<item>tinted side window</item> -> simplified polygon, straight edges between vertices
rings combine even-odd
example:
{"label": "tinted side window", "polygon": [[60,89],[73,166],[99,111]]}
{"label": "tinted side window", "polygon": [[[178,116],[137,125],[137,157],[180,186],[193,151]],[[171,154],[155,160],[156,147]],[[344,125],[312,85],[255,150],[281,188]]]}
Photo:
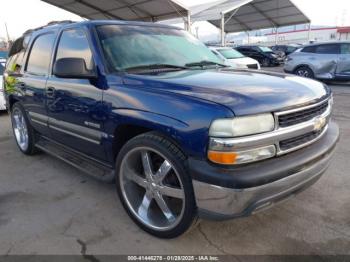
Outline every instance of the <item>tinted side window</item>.
{"label": "tinted side window", "polygon": [[300,51],[302,52],[307,53],[315,53],[315,51],[316,47],[314,46],[309,46],[304,48]]}
{"label": "tinted side window", "polygon": [[87,37],[83,29],[71,29],[71,30],[67,30],[63,32],[60,39],[56,56],[56,60],[64,58],[80,58],[84,59],[88,70],[93,70],[93,63],[92,54]]}
{"label": "tinted side window", "polygon": [[338,44],[328,44],[326,45],[321,45],[316,48],[316,53],[319,54],[339,54],[340,52],[340,48]]}
{"label": "tinted side window", "polygon": [[350,44],[342,44],[341,47],[341,54],[345,54],[349,55],[350,53]]}
{"label": "tinted side window", "polygon": [[27,64],[26,71],[32,74],[39,75],[43,75],[41,76],[47,75],[52,53],[55,36],[54,34],[46,34],[38,37],[35,41],[32,47],[28,60]]}

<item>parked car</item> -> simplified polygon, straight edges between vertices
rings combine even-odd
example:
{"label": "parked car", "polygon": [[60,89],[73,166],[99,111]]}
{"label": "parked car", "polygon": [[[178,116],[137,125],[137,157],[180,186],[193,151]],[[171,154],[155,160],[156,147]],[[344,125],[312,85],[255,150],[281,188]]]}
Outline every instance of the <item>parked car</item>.
{"label": "parked car", "polygon": [[105,21],[86,21],[78,23],[59,23],[32,30],[16,41],[10,59],[5,73],[6,99],[11,116],[14,137],[21,152],[30,156],[40,150],[59,158],[102,181],[115,182],[120,199],[127,213],[142,229],[158,237],[171,238],[181,235],[193,225],[198,217],[209,219],[230,219],[250,215],[298,193],[315,183],[327,169],[339,136],[338,126],[330,120],[333,100],[330,88],[316,81],[283,74],[233,70],[225,65],[204,45],[184,30],[160,24],[109,20]]}
{"label": "parked car", "polygon": [[280,56],[273,52],[269,47],[259,46],[240,46],[236,48],[235,49],[246,56],[254,59],[258,61],[263,67],[276,66],[277,66],[283,63],[284,61],[283,57]]}
{"label": "parked car", "polygon": [[6,62],[6,60],[0,58],[0,111],[2,111],[6,110],[6,104],[4,95],[3,84],[3,74],[5,70]]}
{"label": "parked car", "polygon": [[335,42],[333,43],[329,43],[315,44],[306,46],[289,56],[284,67],[285,72],[290,73],[309,78],[316,78],[322,80],[350,80],[350,42]]}
{"label": "parked car", "polygon": [[292,44],[288,45],[276,45],[271,47],[272,50],[277,53],[278,52],[284,53],[283,54],[283,56],[287,56],[291,54],[302,47],[303,46],[295,44]]}
{"label": "parked car", "polygon": [[259,62],[251,58],[245,56],[236,50],[232,48],[228,47],[209,47],[212,51],[218,58],[222,60],[224,64],[231,66],[234,68],[243,68],[256,69],[260,69],[260,65]]}

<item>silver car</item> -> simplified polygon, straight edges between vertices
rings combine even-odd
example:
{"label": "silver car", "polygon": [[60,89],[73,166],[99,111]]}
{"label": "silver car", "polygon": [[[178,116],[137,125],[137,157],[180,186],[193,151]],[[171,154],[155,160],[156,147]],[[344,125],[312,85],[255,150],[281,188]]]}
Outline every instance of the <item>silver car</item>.
{"label": "silver car", "polygon": [[314,78],[322,80],[350,80],[350,42],[333,42],[331,43],[314,44],[306,46],[289,55],[284,67],[284,71],[288,73],[292,73],[303,77]]}
{"label": "silver car", "polygon": [[2,111],[6,110],[6,105],[4,96],[3,83],[3,76],[2,76],[5,69],[5,66],[6,60],[4,60],[0,58],[0,111]]}

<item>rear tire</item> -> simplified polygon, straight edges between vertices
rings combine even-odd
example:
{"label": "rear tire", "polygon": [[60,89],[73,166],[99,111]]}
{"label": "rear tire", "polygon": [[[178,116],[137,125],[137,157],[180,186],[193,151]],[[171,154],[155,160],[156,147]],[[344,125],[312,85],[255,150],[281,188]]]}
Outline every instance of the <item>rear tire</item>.
{"label": "rear tire", "polygon": [[262,66],[265,67],[270,67],[271,65],[271,63],[269,59],[268,58],[264,58],[261,63]]}
{"label": "rear tire", "polygon": [[298,75],[298,76],[307,78],[314,79],[315,75],[314,77],[314,72],[307,66],[302,66],[295,69],[294,74]]}
{"label": "rear tire", "polygon": [[117,191],[123,205],[128,214],[135,223],[145,231],[159,238],[174,238],[180,236],[191,228],[197,220],[197,212],[193,190],[192,181],[186,166],[186,157],[176,145],[162,136],[154,132],[143,134],[132,139],[124,145],[117,157],[116,166],[116,181]]}
{"label": "rear tire", "polygon": [[35,146],[37,135],[35,131],[31,125],[29,120],[23,107],[18,102],[13,105],[11,112],[11,117],[13,133],[16,141],[17,145],[21,152],[27,155],[32,155],[37,154],[38,150]]}

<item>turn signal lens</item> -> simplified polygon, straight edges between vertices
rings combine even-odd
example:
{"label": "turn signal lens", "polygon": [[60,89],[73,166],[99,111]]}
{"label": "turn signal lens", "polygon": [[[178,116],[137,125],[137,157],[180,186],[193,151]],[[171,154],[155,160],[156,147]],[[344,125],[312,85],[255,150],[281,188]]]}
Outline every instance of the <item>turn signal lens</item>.
{"label": "turn signal lens", "polygon": [[236,153],[228,152],[224,152],[210,151],[209,150],[208,155],[209,160],[215,163],[219,164],[230,165],[235,164],[237,158],[237,154]]}
{"label": "turn signal lens", "polygon": [[276,154],[276,147],[273,145],[265,147],[243,151],[231,152],[210,151],[209,150],[208,155],[209,160],[213,162],[218,164],[229,165],[233,165],[242,164],[260,161],[266,159],[274,157]]}

